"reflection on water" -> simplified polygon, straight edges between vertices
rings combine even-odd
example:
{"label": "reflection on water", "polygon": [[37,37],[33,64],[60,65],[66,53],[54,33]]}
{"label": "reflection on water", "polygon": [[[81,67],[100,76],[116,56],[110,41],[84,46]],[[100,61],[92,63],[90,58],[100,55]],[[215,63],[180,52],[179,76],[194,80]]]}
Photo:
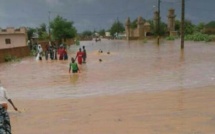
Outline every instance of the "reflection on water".
{"label": "reflection on water", "polygon": [[79,75],[77,74],[73,74],[71,75],[70,76],[70,82],[75,85],[76,85],[77,81],[78,81]]}
{"label": "reflection on water", "polygon": [[[154,41],[148,41],[147,43],[143,43],[143,41],[131,41],[103,40],[100,42],[89,41],[81,42],[81,48],[84,44],[86,46],[87,54],[87,64],[80,65],[81,73],[73,75],[69,75],[68,72],[69,61],[48,61],[36,62],[34,58],[26,58],[17,63],[8,63],[0,65],[0,78],[3,82],[5,87],[8,88],[13,97],[42,98],[67,97],[78,97],[90,95],[111,94],[127,92],[146,91],[160,90],[177,89],[214,85],[215,71],[215,47],[214,43],[204,43],[186,42],[184,51],[180,51],[180,41],[168,42],[163,42],[158,46]],[[80,46],[71,46],[68,51],[70,57],[74,57]],[[97,52],[101,49],[103,53]],[[102,58],[102,62],[98,61]]]}

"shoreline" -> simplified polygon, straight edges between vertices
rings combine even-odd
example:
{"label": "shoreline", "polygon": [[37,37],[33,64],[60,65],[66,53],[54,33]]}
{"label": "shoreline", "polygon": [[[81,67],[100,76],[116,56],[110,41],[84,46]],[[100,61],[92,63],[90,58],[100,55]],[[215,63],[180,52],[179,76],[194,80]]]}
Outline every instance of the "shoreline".
{"label": "shoreline", "polygon": [[151,134],[157,133],[162,134],[173,134],[203,133],[212,134],[215,130],[214,126],[215,122],[215,93],[214,86],[203,87],[194,89],[161,91],[157,92],[144,92],[119,94],[115,95],[92,96],[92,97],[68,99],[57,99],[35,100],[13,100],[22,113],[18,113],[14,111],[9,106],[9,112],[11,120],[12,132],[18,134],[39,134],[37,133],[46,134],[58,133],[93,134],[101,133],[104,134],[110,134],[114,133],[121,134],[140,134],[144,133]]}

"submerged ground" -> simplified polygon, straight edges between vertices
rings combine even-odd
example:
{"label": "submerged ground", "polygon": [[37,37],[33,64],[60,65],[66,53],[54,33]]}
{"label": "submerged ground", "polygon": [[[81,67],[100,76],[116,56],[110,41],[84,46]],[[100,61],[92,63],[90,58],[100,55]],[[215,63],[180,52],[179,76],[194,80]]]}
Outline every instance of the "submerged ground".
{"label": "submerged ground", "polygon": [[[87,51],[87,64],[80,66],[82,72],[74,76],[68,73],[69,61],[35,61],[35,57],[24,58],[21,62],[11,63],[4,63],[0,65],[0,78],[5,88],[7,88],[10,95],[21,112],[14,112],[10,107],[9,112],[11,116],[12,129],[15,134],[36,134],[40,133],[47,134],[57,133],[92,134],[100,133],[107,134],[126,134],[140,134],[144,133],[151,134],[191,134],[195,133],[202,134],[206,133],[211,134],[215,132],[214,126],[215,122],[215,93],[214,89],[215,85],[214,81],[215,77],[215,43],[193,42],[185,42],[185,51],[180,51],[180,41],[174,41],[162,42],[159,46],[152,41],[145,43],[142,41],[129,41],[103,40],[100,42],[91,41],[81,42],[81,46],[72,46],[68,49],[69,57],[74,57],[77,50],[85,44]],[[97,52],[101,49],[103,53]],[[98,61],[102,58],[102,62]]]}

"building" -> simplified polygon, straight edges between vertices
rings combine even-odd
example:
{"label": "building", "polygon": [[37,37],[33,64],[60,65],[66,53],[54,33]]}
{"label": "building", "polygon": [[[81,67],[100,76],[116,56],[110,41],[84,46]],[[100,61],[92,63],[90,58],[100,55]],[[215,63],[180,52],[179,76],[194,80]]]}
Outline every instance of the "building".
{"label": "building", "polygon": [[130,18],[127,19],[125,24],[126,36],[127,40],[134,39],[144,39],[147,35],[147,33],[149,33],[151,29],[150,30],[150,25],[149,23],[144,21],[142,17],[138,17],[137,23],[137,27],[136,29],[132,29],[131,26]]}
{"label": "building", "polygon": [[[178,31],[175,31],[175,19],[176,15],[175,14],[175,10],[171,8],[168,10],[168,17],[167,15],[168,19],[168,22],[167,20],[168,23],[167,22],[168,25],[167,29],[168,29],[169,36],[178,36]],[[154,14],[154,23],[155,29],[158,29],[158,25],[159,17],[158,11],[155,11]]]}
{"label": "building", "polygon": [[27,46],[27,31],[25,27],[23,27],[16,29],[12,27],[9,27],[5,29],[0,29],[0,49],[4,49],[13,48]]}

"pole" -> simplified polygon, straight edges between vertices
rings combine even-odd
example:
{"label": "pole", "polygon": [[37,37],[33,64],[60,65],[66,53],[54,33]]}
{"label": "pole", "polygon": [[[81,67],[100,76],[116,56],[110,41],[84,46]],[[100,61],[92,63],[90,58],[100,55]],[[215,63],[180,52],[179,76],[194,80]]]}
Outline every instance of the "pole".
{"label": "pole", "polygon": [[184,28],[185,14],[185,0],[182,0],[182,1],[181,5],[182,3],[181,11],[181,49],[184,49],[184,30],[185,26]]}
{"label": "pole", "polygon": [[49,10],[48,14],[49,12],[48,17],[49,21],[48,19],[49,23],[48,30],[49,37],[49,41],[51,37],[49,36],[51,36],[50,33],[50,14],[51,12]]}
{"label": "pole", "polygon": [[159,44],[160,40],[159,42],[160,36],[160,0],[158,0],[158,19],[157,30],[158,38],[157,36],[157,40],[158,46]]}
{"label": "pole", "polygon": [[119,21],[117,16],[117,31],[116,38],[118,38],[119,30]]}

